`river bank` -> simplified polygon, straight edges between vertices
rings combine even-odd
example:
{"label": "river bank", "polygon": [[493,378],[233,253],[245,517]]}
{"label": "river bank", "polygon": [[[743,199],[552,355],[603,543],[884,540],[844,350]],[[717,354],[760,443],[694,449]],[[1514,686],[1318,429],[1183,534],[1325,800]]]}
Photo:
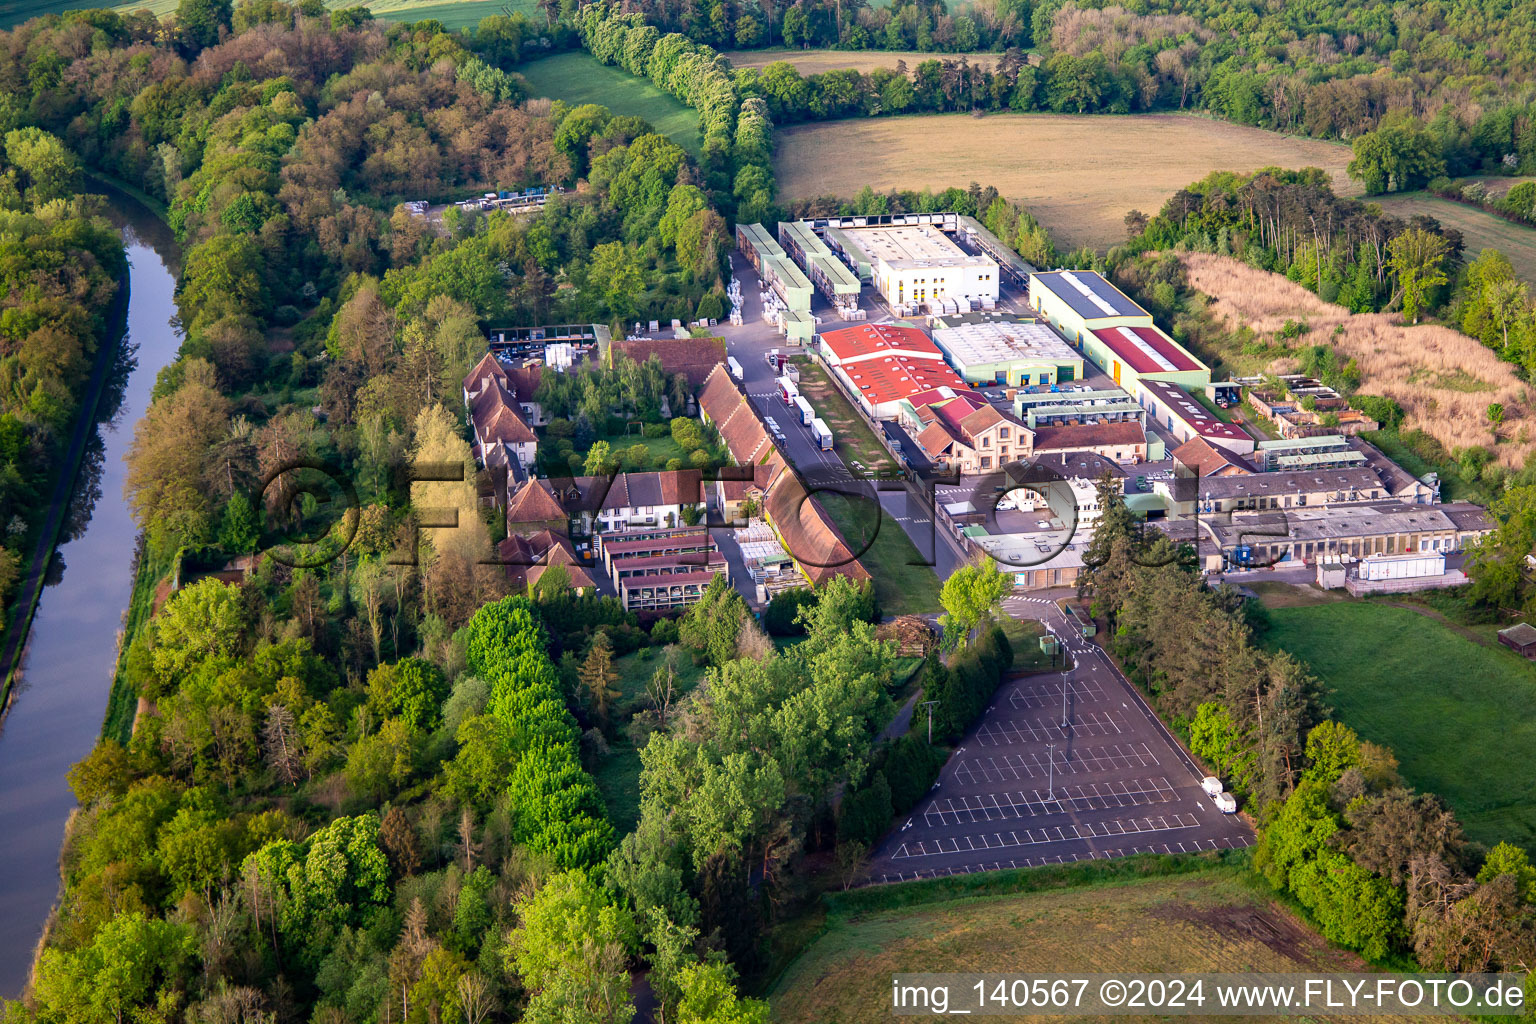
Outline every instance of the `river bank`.
{"label": "river bank", "polygon": [[139,531],[123,494],[124,462],[135,424],[147,408],[158,370],[175,358],[181,339],[172,325],[179,252],[168,227],[151,211],[120,190],[104,188],[129,256],[127,328],[112,385],[118,389],[115,405],[88,443],[69,508],[67,538],[53,554],[54,566],[36,609],[10,711],[0,727],[0,820],[8,825],[0,834],[0,931],[0,996],[19,996],[27,981],[34,955],[59,889],[59,850],[75,801],[65,778],[71,765],[87,755],[101,734],[117,662],[124,612],[133,604]]}

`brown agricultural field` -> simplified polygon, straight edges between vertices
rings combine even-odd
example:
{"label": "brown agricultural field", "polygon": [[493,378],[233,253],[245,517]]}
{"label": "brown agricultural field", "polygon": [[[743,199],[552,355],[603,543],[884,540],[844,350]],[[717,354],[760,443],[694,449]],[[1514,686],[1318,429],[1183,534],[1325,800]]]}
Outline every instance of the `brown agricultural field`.
{"label": "brown agricultural field", "polygon": [[1351,155],[1348,146],[1280,134],[1188,115],[1107,115],[995,114],[979,117],[962,113],[847,120],[787,127],[777,132],[775,168],[781,196],[787,201],[827,195],[850,197],[867,184],[879,191],[966,186],[972,182],[995,186],[1005,197],[1022,202],[1051,232],[1060,249],[1089,245],[1102,249],[1125,239],[1124,216],[1132,208],[1154,215],[1174,192],[1218,169],[1246,173],[1266,166],[1321,167],[1342,195],[1360,191],[1344,172]]}
{"label": "brown agricultural field", "polygon": [[[824,931],[778,980],[770,994],[774,1020],[783,1024],[883,1024],[891,1019],[891,978],[894,973],[934,971],[1033,973],[1114,972],[1168,974],[1199,972],[1344,972],[1369,970],[1357,956],[1334,949],[1244,878],[1241,869],[1220,867],[1194,874],[1027,893],[969,898],[830,918]],[[1047,1018],[1003,1016],[991,1020],[1038,1020]],[[1145,1017],[1114,1017],[1119,1022],[1154,1019]]]}
{"label": "brown agricultural field", "polygon": [[[1529,284],[1536,286],[1536,227],[1519,224],[1464,203],[1455,202],[1421,192],[1401,195],[1375,197],[1386,212],[1404,218],[1419,214],[1431,216],[1445,226],[1459,230],[1463,236],[1468,260],[1487,247],[1498,249],[1509,258],[1517,274]],[[1502,195],[1517,179],[1481,179],[1497,194]]]}
{"label": "brown agricultural field", "polygon": [[974,64],[993,65],[1001,54],[995,53],[952,54],[948,53],[892,51],[848,51],[817,49],[777,48],[731,51],[723,54],[734,67],[742,69],[761,68],[778,61],[790,62],[804,76],[834,70],[851,69],[866,73],[881,68],[894,69],[899,61],[904,61],[909,71],[926,59],[957,60],[963,56]]}
{"label": "brown agricultural field", "polygon": [[[1357,314],[1325,301],[1283,276],[1258,270],[1230,257],[1194,253],[1183,256],[1191,287],[1212,298],[1212,310],[1234,326],[1246,325],[1262,335],[1280,330],[1287,319],[1304,320],[1310,329],[1299,343],[1330,342],[1346,357],[1356,359],[1363,374],[1361,392],[1392,397],[1404,407],[1408,428],[1421,428],[1451,449],[1474,445],[1493,446],[1499,461],[1510,467],[1522,466],[1536,436],[1536,425],[1527,390],[1510,366],[1474,338],[1440,325],[1406,326],[1397,313]],[[1506,415],[1496,434],[1486,417],[1488,405],[1502,402]],[[1269,369],[1286,373],[1294,369],[1294,359],[1279,359]]]}

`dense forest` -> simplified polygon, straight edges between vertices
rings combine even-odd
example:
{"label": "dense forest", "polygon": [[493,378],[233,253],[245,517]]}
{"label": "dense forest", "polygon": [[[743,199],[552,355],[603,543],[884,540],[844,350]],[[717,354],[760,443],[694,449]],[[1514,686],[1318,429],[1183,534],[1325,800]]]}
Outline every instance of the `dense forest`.
{"label": "dense forest", "polygon": [[99,198],[83,194],[78,159],[53,135],[35,126],[7,125],[0,143],[0,629],[9,628],[10,602],[19,577],[32,557],[51,496],[99,352],[108,358],[118,325],[113,314],[127,268],[117,232],[100,215]]}
{"label": "dense forest", "polygon": [[[123,256],[117,237],[71,197],[77,159],[162,203],[184,246],[178,359],[161,372],[129,455],[128,495],[146,535],[147,580],[171,571],[186,584],[127,640],[117,687],[140,704],[71,776],[84,810],[66,842],[64,895],[28,1003],[7,1006],[8,1020],[628,1020],[630,970],[645,966],[669,1016],[679,1020],[762,1020],[763,1008],[735,997],[734,967],[757,937],[728,939],[766,903],[761,875],[743,886],[746,841],[754,864],[798,855],[804,826],[788,821],[782,800],[802,800],[825,816],[828,774],[803,760],[779,770],[757,765],[752,782],[780,786],[781,804],[751,794],[760,826],[785,844],[773,858],[727,814],[728,834],[693,826],[685,844],[669,834],[607,866],[621,853],[607,811],[586,768],[610,723],[608,655],[681,643],[682,657],[722,663],[743,627],[739,608],[715,604],[708,627],[666,623],[648,632],[606,599],[576,599],[551,573],[535,603],[509,589],[492,549],[502,524],[482,513],[458,382],[482,353],[487,324],[689,316],[712,296],[719,302],[725,222],[704,170],[639,119],[527,98],[508,72],[526,39],[548,40],[520,18],[492,18],[468,35],[373,23],[364,12],[256,1],[233,8],[191,0],[165,23],[98,10],[36,20],[3,36],[16,447],[44,442],[65,395],[44,378],[27,344],[45,319],[54,330],[83,329],[53,353],[91,351]],[[836,781],[863,770],[892,656],[864,625],[810,631],[843,654],[817,658],[827,698],[806,706],[818,727],[861,737]],[[438,223],[397,206],[402,199],[446,200],[490,188],[567,185],[539,214],[516,217],[448,209]],[[694,744],[682,782],[658,767],[653,784],[731,789],[743,762],[733,747],[713,753]],[[669,692],[649,731],[698,726],[693,700]],[[197,578],[201,568],[261,550],[259,564],[239,584]],[[639,375],[632,407],[604,411],[639,416],[669,382]],[[789,695],[743,684],[767,722]],[[426,528],[413,508],[457,511],[457,526]],[[48,316],[49,303],[73,296],[83,308]],[[56,366],[59,381],[75,384],[77,361]],[[56,272],[51,280],[20,258],[27,253]]]}
{"label": "dense forest", "polygon": [[1079,582],[1096,614],[1112,624],[1111,650],[1203,761],[1255,804],[1261,831],[1254,866],[1271,885],[1303,905],[1324,935],[1377,961],[1408,954],[1429,971],[1526,970],[1536,952],[1536,871],[1524,849],[1503,842],[1487,850],[1465,839],[1453,813],[1433,794],[1417,793],[1400,778],[1392,751],[1360,739],[1349,728],[1329,718],[1320,683],[1287,653],[1268,654],[1256,645],[1266,626],[1264,607],[1224,586],[1212,590],[1166,538],[1140,536],[1119,492],[1104,478],[1099,491],[1105,512],[1084,559],[1091,568]]}

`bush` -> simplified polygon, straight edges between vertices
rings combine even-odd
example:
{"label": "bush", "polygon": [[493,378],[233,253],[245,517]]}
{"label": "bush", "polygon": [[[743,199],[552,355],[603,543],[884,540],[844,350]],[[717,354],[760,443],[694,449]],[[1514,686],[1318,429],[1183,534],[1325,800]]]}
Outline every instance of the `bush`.
{"label": "bush", "polygon": [[889,825],[894,815],[891,790],[884,772],[876,771],[864,787],[844,796],[838,822],[838,839],[843,842],[857,842],[873,846]]}
{"label": "bush", "polygon": [[642,435],[647,438],[654,439],[663,437],[667,435],[669,431],[668,425],[661,423],[645,423],[642,428]]}
{"label": "bush", "polygon": [[929,745],[926,741],[926,715],[914,715],[911,733],[898,739],[889,749],[883,771],[889,786],[893,813],[898,814],[911,809],[931,788],[946,760],[946,751],[941,747]]}
{"label": "bush", "polygon": [[775,595],[770,602],[763,616],[763,627],[770,636],[786,637],[803,635],[806,630],[795,621],[801,608],[815,605],[817,597],[814,591],[809,588],[802,587],[783,591]]}

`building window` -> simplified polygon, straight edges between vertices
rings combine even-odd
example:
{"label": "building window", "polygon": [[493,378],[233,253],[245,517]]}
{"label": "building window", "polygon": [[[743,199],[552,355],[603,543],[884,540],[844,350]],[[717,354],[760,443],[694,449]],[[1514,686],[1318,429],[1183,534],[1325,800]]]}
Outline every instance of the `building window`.
{"label": "building window", "polygon": [[984,436],[982,439],[982,447],[991,447],[991,440],[992,440],[990,436]]}
{"label": "building window", "polygon": [[990,456],[984,456],[980,458],[980,467],[983,469],[991,468],[991,460]]}
{"label": "building window", "polygon": [[1009,427],[1000,427],[998,433],[999,439],[1008,439],[1010,435]]}

